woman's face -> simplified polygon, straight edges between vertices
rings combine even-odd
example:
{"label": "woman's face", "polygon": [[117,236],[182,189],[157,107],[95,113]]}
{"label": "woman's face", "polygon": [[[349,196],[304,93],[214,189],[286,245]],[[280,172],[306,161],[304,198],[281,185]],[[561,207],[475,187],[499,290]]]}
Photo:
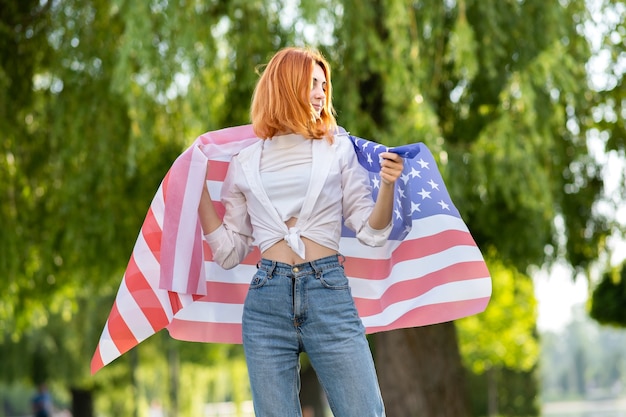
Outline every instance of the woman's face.
{"label": "woman's face", "polygon": [[312,85],[310,95],[310,102],[315,112],[316,116],[320,116],[323,108],[326,96],[326,79],[324,71],[320,65],[315,65],[313,73]]}

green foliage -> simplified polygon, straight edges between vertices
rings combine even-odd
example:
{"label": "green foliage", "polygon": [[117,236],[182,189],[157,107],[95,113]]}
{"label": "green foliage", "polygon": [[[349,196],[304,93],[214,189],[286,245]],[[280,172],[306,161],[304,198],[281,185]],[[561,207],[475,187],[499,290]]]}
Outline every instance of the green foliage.
{"label": "green foliage", "polygon": [[617,326],[618,327],[626,327],[626,264],[622,264],[620,268],[605,273],[601,280],[593,290],[591,300],[590,316],[601,324]]}
{"label": "green foliage", "polygon": [[[339,122],[349,130],[391,145],[416,140],[425,141],[440,158],[449,189],[481,247],[496,246],[501,256],[522,270],[530,264],[540,265],[561,255],[582,269],[596,258],[610,229],[606,219],[591,209],[603,190],[599,166],[588,155],[586,139],[592,105],[584,65],[591,55],[587,41],[579,32],[575,22],[588,18],[583,1],[569,2],[566,7],[547,2],[462,1],[456,4],[432,1],[414,3],[373,1],[367,10],[347,0],[335,31],[338,42],[329,49],[329,55],[337,62],[334,78]],[[563,218],[564,228],[555,227],[555,218]],[[559,243],[564,234],[566,244]]]}
{"label": "green foliage", "polygon": [[[97,395],[96,408],[105,415],[132,415],[135,409],[139,410],[140,415],[146,415],[151,404],[156,402],[166,410],[176,409],[180,415],[203,415],[203,405],[210,402],[232,401],[239,404],[250,397],[245,364],[241,346],[182,342],[170,338],[165,331],[145,341],[139,346],[116,360],[92,378]],[[173,399],[170,394],[173,389],[177,392],[176,404],[172,403]],[[173,379],[173,367],[178,369],[179,377]],[[132,395],[127,394],[130,386],[134,390]]]}
{"label": "green foliage", "polygon": [[494,368],[505,367],[512,370],[529,371],[536,365],[539,355],[539,344],[534,331],[537,314],[536,300],[533,295],[533,287],[531,279],[490,256],[489,267],[493,282],[493,292],[489,307],[481,314],[458,320],[458,331],[462,356],[467,368],[478,374]]}
{"label": "green foliage", "polygon": [[[584,129],[590,108],[586,100],[586,75],[580,63],[589,59],[590,53],[583,38],[567,22],[582,18],[571,3],[569,8],[555,7],[553,3],[535,2],[500,2],[496,5],[480,2],[468,8],[468,19],[473,25],[478,42],[483,46],[478,53],[479,70],[475,79],[469,81],[458,103],[451,106],[458,122],[451,130],[450,138],[456,145],[452,148],[450,170],[467,169],[466,174],[472,187],[459,190],[462,207],[478,241],[498,248],[499,253],[522,269],[529,264],[541,265],[544,260],[562,255],[576,266],[584,267],[596,257],[599,244],[609,231],[604,226],[604,219],[591,213],[592,204],[600,195],[602,185],[597,168],[589,158]],[[565,218],[565,230],[556,230],[553,219],[560,216]],[[563,248],[558,242],[560,232],[566,235],[567,247]],[[516,39],[525,38],[525,48],[519,48]],[[533,30],[538,26],[545,27],[541,32]],[[502,36],[510,33],[518,36]]]}
{"label": "green foliage", "polygon": [[[230,14],[260,22],[267,19],[240,15],[240,7],[253,7],[246,1],[227,9],[217,5],[203,8],[191,2],[181,9],[176,3],[88,2],[67,2],[53,5],[50,1],[40,11],[39,2],[20,2],[20,7],[6,9],[14,14],[3,14],[3,64],[0,78],[10,87],[2,97],[4,135],[0,163],[3,227],[0,239],[0,269],[6,282],[7,293],[0,301],[0,339],[18,339],[31,330],[47,328],[52,320],[63,318],[61,324],[91,309],[87,300],[103,298],[109,307],[150,199],[171,162],[194,137],[235,113],[223,107],[229,84],[225,78],[231,57],[216,26]],[[80,351],[93,351],[98,334],[87,341],[67,332],[68,339],[84,341]],[[241,69],[249,72],[249,83],[232,83],[252,91],[254,64]],[[87,320],[76,320],[78,335],[95,326]],[[103,324],[107,312],[97,309],[96,322]],[[237,28],[236,37],[251,38],[244,28]],[[185,90],[185,77],[194,78]],[[244,62],[245,52],[242,48],[240,61]],[[240,115],[237,123],[246,122]]]}
{"label": "green foliage", "polygon": [[497,402],[498,416],[517,417],[540,416],[539,393],[539,386],[536,367],[526,371],[515,370],[506,368],[494,369],[490,374],[486,373],[476,374],[470,371],[466,375],[466,383],[468,388],[471,416],[489,416],[488,398],[485,394],[489,388],[489,378],[493,379],[498,389]]}

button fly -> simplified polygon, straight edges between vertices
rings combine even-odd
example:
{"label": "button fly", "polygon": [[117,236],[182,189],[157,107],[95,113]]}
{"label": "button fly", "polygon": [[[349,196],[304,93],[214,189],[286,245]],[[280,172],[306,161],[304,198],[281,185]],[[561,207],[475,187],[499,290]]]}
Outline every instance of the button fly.
{"label": "button fly", "polygon": [[299,272],[300,269],[296,266],[295,265],[292,269],[292,272],[296,273]]}

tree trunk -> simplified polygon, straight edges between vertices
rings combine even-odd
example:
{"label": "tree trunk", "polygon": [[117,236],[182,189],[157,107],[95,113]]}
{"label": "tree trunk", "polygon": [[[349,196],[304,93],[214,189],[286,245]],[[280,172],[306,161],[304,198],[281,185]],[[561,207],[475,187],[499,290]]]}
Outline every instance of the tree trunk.
{"label": "tree trunk", "polygon": [[497,372],[493,368],[489,368],[486,372],[487,379],[488,413],[488,417],[494,417],[498,415],[498,395],[497,376]]}
{"label": "tree trunk", "polygon": [[130,360],[130,373],[132,392],[133,397],[132,408],[132,417],[139,417],[139,399],[141,395],[140,386],[139,380],[137,376],[139,368],[139,358],[138,349],[134,348],[136,349],[131,349],[128,353]]}
{"label": "tree trunk", "polygon": [[94,417],[93,406],[93,402],[92,391],[84,389],[73,388],[71,389],[72,399],[72,417]]}
{"label": "tree trunk", "polygon": [[468,417],[469,413],[460,355],[458,349],[455,325],[451,322],[437,325],[379,333],[375,337],[375,356],[382,394],[385,401],[386,412],[388,416],[418,417]]}
{"label": "tree trunk", "polygon": [[178,410],[179,406],[178,402],[179,380],[179,361],[180,363],[177,347],[172,340],[167,340],[168,352],[169,378],[169,411],[168,415],[171,417],[178,417]]}

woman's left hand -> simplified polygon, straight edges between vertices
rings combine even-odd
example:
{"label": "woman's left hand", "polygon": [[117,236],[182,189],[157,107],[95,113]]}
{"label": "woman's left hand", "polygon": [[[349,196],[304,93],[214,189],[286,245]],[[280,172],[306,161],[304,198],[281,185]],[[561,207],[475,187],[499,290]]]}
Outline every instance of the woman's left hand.
{"label": "woman's left hand", "polygon": [[382,159],[381,162],[381,168],[380,175],[381,179],[384,184],[393,184],[400,176],[402,172],[404,164],[403,163],[403,158],[399,155],[395,153],[391,152],[382,152],[380,155]]}

